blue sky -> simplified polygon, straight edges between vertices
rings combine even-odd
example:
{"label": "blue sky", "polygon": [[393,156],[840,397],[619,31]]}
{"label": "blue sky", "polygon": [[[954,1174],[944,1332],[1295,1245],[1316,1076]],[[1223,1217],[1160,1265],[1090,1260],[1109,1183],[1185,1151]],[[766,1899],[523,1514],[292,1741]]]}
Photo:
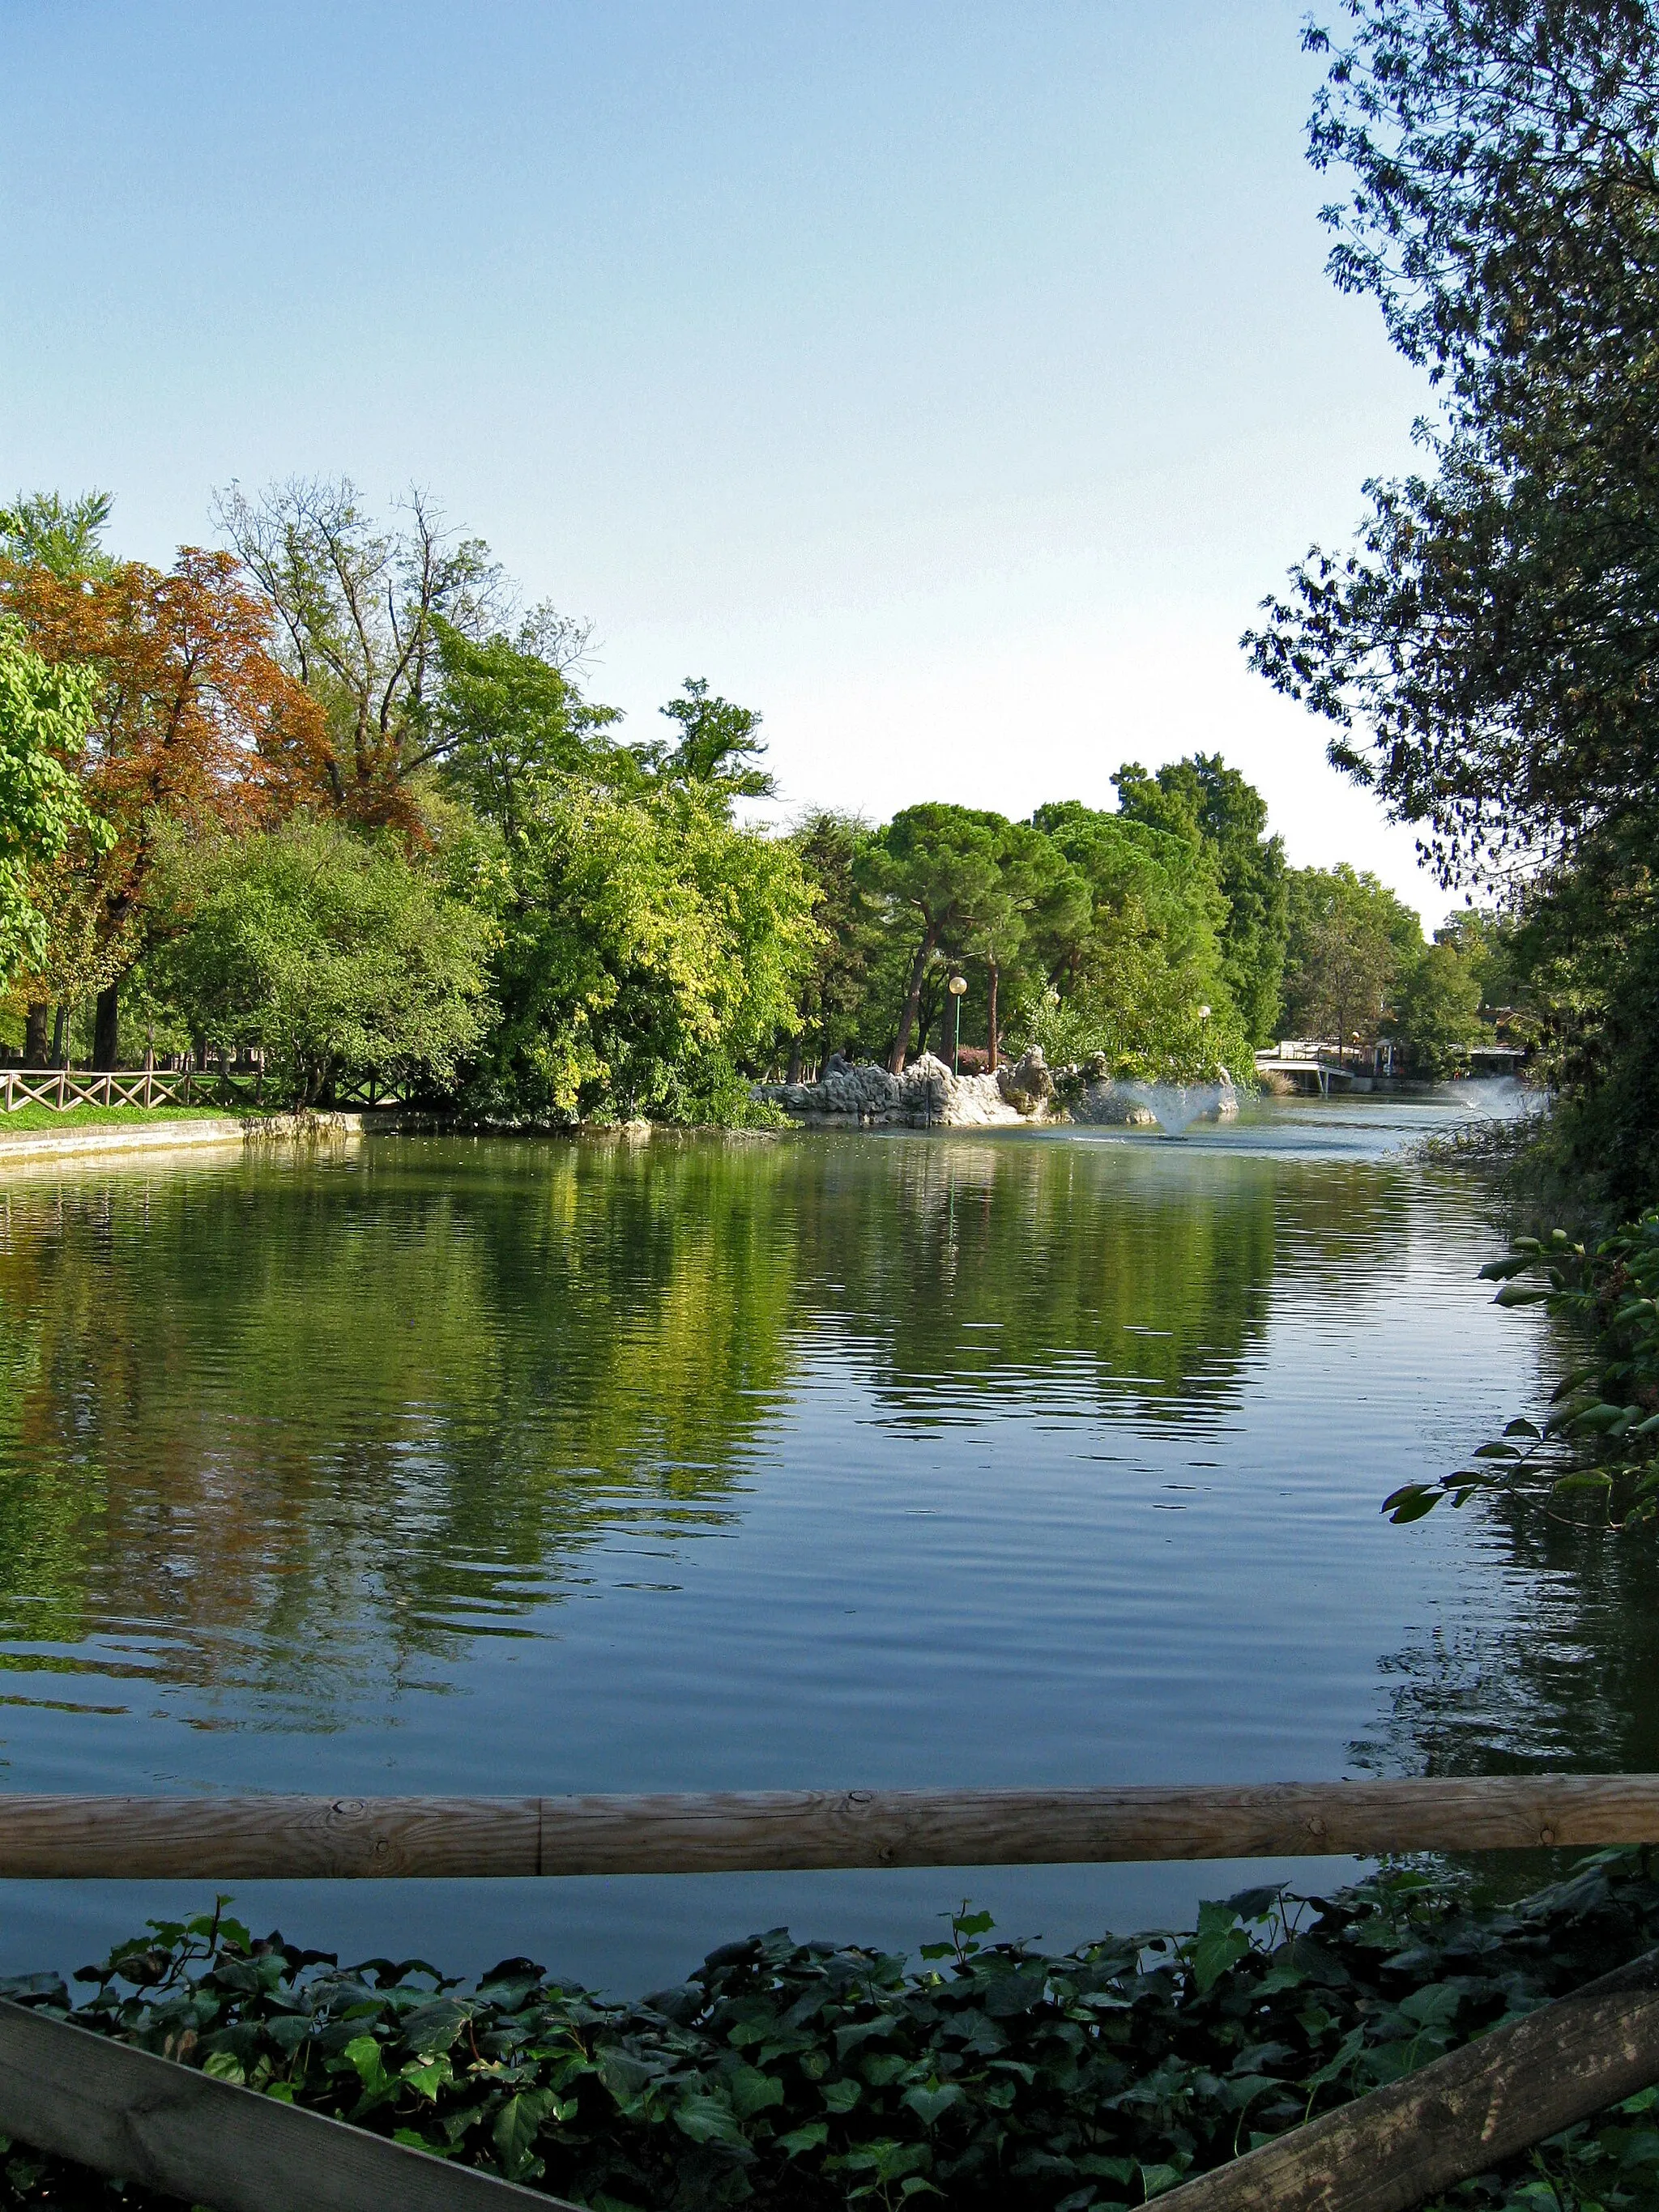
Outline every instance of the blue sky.
{"label": "blue sky", "polygon": [[1321,730],[1249,674],[1235,643],[1257,602],[1313,537],[1340,542],[1359,512],[1362,479],[1404,466],[1424,389],[1387,349],[1374,309],[1331,292],[1302,131],[1316,70],[1299,51],[1300,0],[1197,0],[1178,11],[1128,0],[473,0],[471,6],[0,0],[0,484],[112,489],[117,548],[156,561],[209,536],[212,488],[301,473],[349,473],[378,505],[415,480],[499,553],[526,594],[593,617],[600,642],[590,684],[642,733],[687,673],[762,711],[788,805],[825,800],[879,816],[925,796],[1022,811],[1056,796],[1109,805],[1115,766],[1218,749],[1260,783],[1295,860],[1372,866],[1433,920],[1448,902],[1414,867],[1412,840],[1324,765]]}

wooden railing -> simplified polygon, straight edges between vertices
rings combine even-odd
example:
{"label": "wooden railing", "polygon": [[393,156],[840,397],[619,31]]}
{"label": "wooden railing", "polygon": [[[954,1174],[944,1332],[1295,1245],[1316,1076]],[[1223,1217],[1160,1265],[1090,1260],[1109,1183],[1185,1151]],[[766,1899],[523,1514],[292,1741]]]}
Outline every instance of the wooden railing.
{"label": "wooden railing", "polygon": [[[143,1069],[96,1072],[7,1067],[0,1070],[0,1111],[8,1114],[34,1103],[64,1113],[81,1106],[131,1106],[149,1109],[172,1105],[262,1104],[265,1098],[264,1070],[220,1073],[211,1069]],[[372,1075],[337,1087],[333,1105],[379,1107],[407,1102],[404,1087]]]}
{"label": "wooden railing", "polygon": [[171,1103],[191,1103],[192,1083],[199,1097],[204,1078],[189,1071],[149,1069],[88,1073],[60,1068],[48,1069],[7,1068],[0,1071],[3,1109],[7,1114],[33,1103],[64,1112],[81,1105],[149,1107]]}
{"label": "wooden railing", "polygon": [[[173,1879],[488,1877],[1200,1859],[1659,1844],[1659,1775],[1537,1776],[1283,1784],[1014,1790],[820,1791],[493,1798],[135,1798],[0,1794],[0,1878]],[[1404,2212],[1410,2207],[1659,2081],[1659,1954],[1653,1954],[1167,2194],[1170,2212]],[[484,2201],[558,2203],[269,2100],[0,2002],[0,2131],[217,2212],[368,2212],[393,2203],[436,2212],[483,2212]]]}
{"label": "wooden railing", "polygon": [[866,1790],[552,1796],[335,1798],[295,1796],[153,1798],[0,1794],[0,1878],[200,1879],[477,1878],[1183,1860],[1659,1843],[1659,1776],[1508,1777],[1223,1786],[1131,1786],[1047,1790]]}

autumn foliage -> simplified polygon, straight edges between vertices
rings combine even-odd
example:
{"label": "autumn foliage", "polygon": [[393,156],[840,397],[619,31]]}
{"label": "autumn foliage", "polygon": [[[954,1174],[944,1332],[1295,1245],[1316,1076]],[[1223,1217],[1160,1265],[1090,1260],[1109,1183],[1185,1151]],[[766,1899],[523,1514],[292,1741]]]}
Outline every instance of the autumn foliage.
{"label": "autumn foliage", "polygon": [[190,836],[217,826],[244,826],[287,811],[311,789],[324,743],[322,717],[313,701],[271,656],[270,609],[244,583],[238,562],[229,555],[185,549],[170,572],[123,562],[104,579],[63,577],[38,564],[0,563],[0,605],[22,621],[33,647],[48,661],[92,664],[103,679],[81,768],[88,802],[117,831],[117,842],[100,867],[107,926],[117,928],[143,896],[161,822]]}

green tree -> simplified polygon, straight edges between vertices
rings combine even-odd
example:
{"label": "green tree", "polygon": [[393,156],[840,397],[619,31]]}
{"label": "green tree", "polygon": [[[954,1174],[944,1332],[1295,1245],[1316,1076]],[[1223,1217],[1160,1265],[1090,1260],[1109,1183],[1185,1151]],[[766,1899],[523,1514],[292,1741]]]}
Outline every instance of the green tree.
{"label": "green tree", "polygon": [[113,834],[88,807],[75,769],[93,720],[100,680],[95,669],[71,664],[50,665],[28,648],[17,631],[0,620],[0,986],[26,963],[37,966],[46,957],[55,899],[52,882],[57,865],[76,838],[94,852],[108,849]]}
{"label": "green tree", "polygon": [[790,841],[817,895],[813,917],[820,938],[799,997],[800,1029],[791,1047],[790,1078],[799,1079],[803,1044],[813,1045],[821,1060],[833,1049],[854,1043],[872,996],[875,970],[883,949],[881,907],[869,884],[866,862],[873,832],[866,822],[824,809],[810,813],[792,832]]}
{"label": "green tree", "polygon": [[1067,912],[1064,927],[1047,934],[1044,951],[1053,1003],[1031,1002],[1022,1012],[1022,1026],[1054,1060],[1079,1060],[1102,1052],[1119,1075],[1157,1080],[1212,1079],[1222,1066],[1240,1076],[1249,1068],[1249,1045],[1224,981],[1217,927],[1220,908],[1212,863],[1194,834],[1069,801],[1041,806],[1033,817],[1085,887],[1085,902]]}
{"label": "green tree", "polygon": [[[45,920],[45,937],[31,960],[36,989],[25,1000],[24,1058],[35,1067],[46,1063],[52,999],[58,1000],[60,1036],[70,1006],[101,990],[111,978],[112,961],[99,940],[97,899],[86,881],[85,872],[69,866],[36,872],[33,903]],[[21,567],[38,566],[66,583],[109,582],[116,565],[100,542],[113,504],[110,494],[95,490],[67,501],[58,492],[20,493],[9,506],[0,508],[0,560]],[[67,768],[79,757],[79,747],[62,755]]]}
{"label": "green tree", "polygon": [[481,1062],[472,1094],[489,1111],[533,1120],[642,1113],[673,1121],[716,1119],[743,1111],[747,1073],[769,1060],[779,1034],[795,1028],[797,998],[818,945],[812,885],[791,844],[732,824],[725,795],[661,787],[626,798],[571,778],[550,786],[526,814],[495,908],[501,935],[495,965],[501,1018]]}
{"label": "green tree", "polygon": [[1355,0],[1352,35],[1334,56],[1311,126],[1315,164],[1351,173],[1349,198],[1327,211],[1339,232],[1330,265],[1338,285],[1376,297],[1397,346],[1438,383],[1443,413],[1421,433],[1430,465],[1419,475],[1369,487],[1371,509],[1357,548],[1345,555],[1310,554],[1250,645],[1264,673],[1338,725],[1332,756],[1403,819],[1425,824],[1448,878],[1566,848],[1588,832],[1632,822],[1651,838],[1659,765],[1651,714],[1659,597],[1650,519],[1659,498],[1659,383],[1643,335],[1659,325],[1659,22],[1643,0]]}
{"label": "green tree", "polygon": [[1278,1017],[1288,933],[1288,891],[1282,838],[1267,834],[1267,804],[1253,786],[1218,755],[1195,754],[1161,768],[1151,777],[1135,763],[1126,764],[1114,779],[1123,814],[1198,842],[1210,860],[1224,908],[1218,921],[1222,976],[1253,1045],[1269,1042]]}
{"label": "green tree", "polygon": [[434,616],[441,684],[425,723],[428,756],[441,761],[446,782],[484,819],[495,824],[512,844],[520,835],[525,812],[553,777],[573,775],[599,783],[637,783],[640,775],[633,754],[609,736],[621,711],[591,703],[582,696],[568,663],[561,664],[562,635],[548,638],[546,618],[532,618],[514,639],[498,632],[477,640]]}
{"label": "green tree", "polygon": [[710,693],[707,680],[687,678],[683,693],[659,711],[679,726],[680,737],[672,745],[656,741],[635,747],[635,756],[650,774],[668,786],[694,790],[729,812],[738,798],[763,799],[775,796],[775,780],[759,764],[768,747],[758,736],[762,715]]}
{"label": "green tree", "polygon": [[1007,823],[996,836],[997,878],[982,900],[966,940],[966,947],[983,961],[987,976],[988,1068],[994,1073],[1000,1061],[1000,991],[1005,974],[1018,972],[1027,961],[1039,961],[1044,945],[1070,941],[1091,909],[1088,886],[1051,840],[1032,823]]}
{"label": "green tree", "polygon": [[1466,1064],[1468,1050],[1484,1035],[1480,1018],[1481,987],[1473,960],[1453,942],[1437,941],[1428,945],[1401,975],[1395,992],[1393,1027],[1413,1070],[1427,1076],[1443,1079]]}
{"label": "green tree", "polygon": [[0,507],[0,555],[18,563],[39,565],[64,580],[108,580],[115,568],[113,558],[102,549],[101,538],[113,505],[112,495],[96,490],[67,501],[56,492],[26,494],[20,491],[10,506]]}
{"label": "green tree", "polygon": [[444,881],[437,866],[412,863],[399,843],[385,836],[363,837],[333,822],[295,820],[278,830],[194,851],[175,848],[167,865],[167,896],[176,933],[151,964],[155,978],[209,1042],[263,1048],[298,1103],[325,1102],[338,1082],[377,1073],[382,1079],[441,1086],[480,1042],[488,1004],[488,927],[480,914]]}
{"label": "green tree", "polygon": [[873,839],[867,862],[869,879],[884,897],[896,922],[907,929],[912,950],[890,1064],[892,1073],[902,1072],[908,1056],[927,969],[940,951],[964,947],[1000,892],[1000,842],[1009,825],[1001,816],[939,802],[928,802],[901,811]]}
{"label": "green tree", "polygon": [[1480,990],[1480,1013],[1486,1021],[1526,1018],[1527,981],[1518,942],[1518,920],[1513,913],[1471,908],[1453,914],[1434,933],[1435,943],[1453,945],[1469,967]]}
{"label": "green tree", "polygon": [[1659,20],[1645,0],[1357,0],[1313,116],[1310,152],[1320,168],[1347,172],[1346,197],[1327,210],[1337,234],[1329,266],[1338,285],[1376,298],[1395,343],[1437,384],[1442,411],[1420,433],[1425,466],[1401,480],[1371,484],[1358,543],[1345,553],[1313,549],[1246,643],[1264,675],[1334,723],[1331,757],[1422,833],[1447,882],[1505,878],[1531,952],[1541,1060],[1566,1086],[1557,1126],[1570,1164],[1632,1206],[1658,1189],[1659,1057],[1650,1051],[1653,879],[1659,856],[1659,750],[1650,704],[1658,675],[1659,575],[1650,520],[1659,496],[1659,381],[1648,336],[1659,322]]}
{"label": "green tree", "polygon": [[1343,1053],[1356,1036],[1376,1037],[1393,981],[1421,957],[1422,939],[1419,919],[1371,874],[1343,863],[1330,870],[1292,870],[1289,881],[1290,929],[1285,991],[1290,1021],[1298,1035],[1335,1041]]}

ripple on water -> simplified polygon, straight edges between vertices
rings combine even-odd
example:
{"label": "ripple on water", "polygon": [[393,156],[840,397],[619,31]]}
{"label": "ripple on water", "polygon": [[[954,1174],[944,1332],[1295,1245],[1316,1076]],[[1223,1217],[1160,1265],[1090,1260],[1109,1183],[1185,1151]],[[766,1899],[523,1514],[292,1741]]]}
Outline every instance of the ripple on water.
{"label": "ripple on water", "polygon": [[[1560,1756],[1650,1765],[1639,1670],[1606,1655],[1629,1647],[1640,1577],[1474,1514],[1393,1530],[1376,1510],[1389,1488],[1455,1461],[1537,1393],[1541,1323],[1496,1312],[1474,1274],[1493,1240],[1468,1190],[1410,1163],[1407,1141],[1455,1110],[1375,1102],[1260,1108],[1179,1142],[1103,1131],[629,1148],[388,1140],[322,1167],[270,1160],[87,1170],[10,1188],[0,1231],[0,1750],[13,1789],[483,1791],[1249,1778]],[[585,1885],[268,1897],[292,1928],[461,1959],[535,1948],[617,1984],[682,1972],[694,1948],[772,1916],[908,1942],[968,1885],[1056,1938],[1143,1910],[1178,1911],[1224,1872],[1042,1869],[996,1874]],[[9,1894],[6,1956],[36,1963],[155,1904],[54,1888]]]}

